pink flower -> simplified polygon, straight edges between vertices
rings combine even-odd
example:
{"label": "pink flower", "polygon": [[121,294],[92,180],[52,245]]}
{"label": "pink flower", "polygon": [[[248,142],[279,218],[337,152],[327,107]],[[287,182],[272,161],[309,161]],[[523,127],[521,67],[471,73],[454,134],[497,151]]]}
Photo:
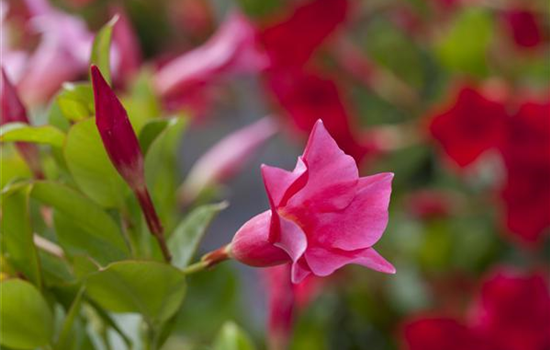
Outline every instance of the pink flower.
{"label": "pink flower", "polygon": [[343,153],[319,120],[314,127],[303,155],[299,159],[293,172],[269,166],[262,166],[262,174],[270,203],[271,209],[256,216],[243,225],[236,234],[230,246],[230,256],[251,266],[270,266],[292,261],[292,281],[296,284],[309,275],[326,276],[345,265],[353,263],[362,265],[381,272],[395,273],[394,267],[378,254],[372,247],[381,237],[388,221],[388,210],[393,174],[385,173],[359,178],[357,166],[353,158]]}
{"label": "pink flower", "polygon": [[238,13],[233,13],[225,21],[214,36],[205,44],[173,60],[160,69],[156,74],[154,82],[157,91],[164,99],[173,99],[178,96],[182,96],[204,86],[215,82],[225,76],[242,73],[255,72],[263,68],[266,63],[265,57],[256,48],[256,33],[255,29],[244,16]]}
{"label": "pink flower", "polygon": [[123,7],[114,7],[112,12],[116,13],[119,16],[113,30],[113,43],[117,50],[119,61],[118,59],[116,70],[114,71],[117,81],[127,82],[136,74],[140,67],[142,59],[140,45],[131,23]]}
{"label": "pink flower", "polygon": [[164,240],[163,228],[146,186],[144,171],[144,159],[137,138],[123,106],[101,74],[97,66],[91,66],[91,73],[93,86],[96,118],[96,125],[107,153],[112,163],[118,172],[134,192],[140,204],[150,231],[157,238],[165,260],[169,261],[171,257]]}
{"label": "pink flower", "polygon": [[499,146],[505,134],[505,125],[507,116],[504,104],[484,94],[473,87],[463,86],[451,102],[450,106],[435,114],[431,122],[430,130],[434,138],[439,142],[446,153],[458,166],[465,167],[474,162],[486,150]]}
{"label": "pink flower", "polygon": [[293,284],[290,279],[291,273],[291,264],[284,264],[263,269],[262,273],[266,283],[266,290],[268,298],[268,322],[267,333],[269,349],[273,350],[287,349],[291,337],[294,320],[295,315],[299,308],[305,307],[318,292],[320,285],[320,279],[311,275],[298,284]]}
{"label": "pink flower", "polygon": [[[30,124],[28,119],[26,110],[21,101],[15,88],[11,83],[3,67],[1,68],[2,79],[0,99],[1,109],[1,116],[0,125],[8,123],[18,123]],[[34,175],[38,179],[44,178],[44,176],[40,162],[39,154],[37,146],[31,143],[17,142],[15,146],[19,153],[23,158]]]}
{"label": "pink flower", "polygon": [[266,117],[227,136],[218,142],[194,164],[181,190],[185,202],[189,202],[202,192],[206,187],[222,182],[231,177],[241,169],[249,160],[254,154],[259,147],[275,134],[277,127],[271,117]]}
{"label": "pink flower", "polygon": [[35,30],[41,34],[40,43],[27,62],[25,71],[17,86],[24,92],[23,98],[27,103],[32,104],[44,102],[56,92],[63,82],[75,79],[86,70],[90,55],[93,36],[88,30],[84,21],[52,8],[46,0],[25,0],[33,16],[31,22]]}

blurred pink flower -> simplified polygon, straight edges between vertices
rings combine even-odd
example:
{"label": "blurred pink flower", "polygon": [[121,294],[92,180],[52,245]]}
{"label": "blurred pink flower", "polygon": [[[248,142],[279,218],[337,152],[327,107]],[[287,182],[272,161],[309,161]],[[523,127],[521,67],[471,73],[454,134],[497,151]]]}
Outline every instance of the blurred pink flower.
{"label": "blurred pink flower", "polygon": [[474,305],[470,319],[465,321],[460,320],[450,317],[426,316],[418,317],[405,325],[403,334],[406,348],[410,350],[439,350],[444,349],[455,350],[547,350],[550,346],[550,292],[548,288],[548,281],[540,274],[522,275],[507,269],[502,269],[493,273],[482,284],[480,293]]}
{"label": "blurred pink flower", "polygon": [[207,187],[224,181],[231,177],[241,169],[264,143],[276,133],[277,127],[271,117],[265,117],[260,120],[252,124],[234,132],[225,137],[218,142],[209,150],[194,164],[187,177],[180,192],[185,203],[189,202],[195,198]]}
{"label": "blurred pink flower", "polygon": [[142,59],[139,41],[133,28],[132,24],[123,7],[113,7],[112,12],[118,16],[118,20],[114,27],[112,41],[118,55],[118,59],[117,66],[113,73],[117,82],[125,83],[132,79],[138,71],[140,67]]}
{"label": "blurred pink flower", "polygon": [[543,236],[549,231],[550,223],[550,100],[543,102],[535,102],[527,101],[522,104],[515,115],[509,118],[507,137],[501,148],[502,155],[507,172],[507,179],[502,192],[505,208],[507,225],[512,234],[523,243],[530,244],[540,243]]}
{"label": "blurred pink flower", "polygon": [[291,336],[295,315],[299,308],[306,307],[309,302],[313,299],[318,292],[321,286],[320,279],[314,276],[309,276],[301,282],[297,284],[291,283],[291,264],[284,264],[267,268],[262,271],[266,285],[266,290],[268,297],[268,322],[267,333],[269,348],[271,350],[283,350],[288,348],[288,344]]}
{"label": "blurred pink flower", "polygon": [[226,76],[242,73],[257,72],[265,67],[266,57],[256,49],[256,33],[255,29],[244,16],[238,13],[232,13],[225,21],[214,36],[205,44],[178,57],[161,68],[155,75],[154,84],[158,93],[165,99],[173,99],[179,96],[183,96],[206,85],[211,84]]}
{"label": "blurred pink flower", "polygon": [[292,172],[263,165],[262,171],[271,209],[254,217],[242,226],[236,234],[231,244],[231,256],[244,263],[254,266],[270,266],[292,261],[292,281],[296,284],[309,275],[326,276],[347,264],[359,264],[380,272],[395,273],[394,267],[378,254],[372,247],[381,237],[388,221],[388,210],[393,174],[385,173],[359,178],[357,167],[352,157],[344,154],[319,120],[314,127],[303,155]]}
{"label": "blurred pink flower", "polygon": [[478,89],[466,85],[461,87],[456,95],[452,97],[450,104],[434,115],[429,126],[431,134],[441,145],[447,155],[460,167],[465,167],[471,164],[484,152],[491,148],[498,147],[504,138],[507,115],[505,107],[503,103],[488,96]]}
{"label": "blurred pink flower", "polygon": [[40,44],[30,56],[18,85],[24,93],[22,97],[29,104],[43,103],[56,92],[63,82],[75,79],[86,70],[90,55],[93,36],[88,30],[84,21],[53,8],[46,0],[25,0],[32,15],[31,22],[34,29],[41,34]]}
{"label": "blurred pink flower", "polygon": [[[30,124],[26,110],[21,101],[15,88],[10,81],[3,67],[1,68],[2,74],[0,94],[1,113],[0,126],[9,123],[19,123]],[[40,162],[39,154],[37,146],[31,143],[17,142],[15,145],[16,149],[25,161],[33,174],[38,179],[42,179],[44,176]]]}
{"label": "blurred pink flower", "polygon": [[504,15],[504,19],[507,25],[507,27],[516,45],[521,48],[531,48],[539,46],[542,42],[542,38],[543,36],[541,27],[537,20],[536,15],[528,10],[515,8],[505,11]]}

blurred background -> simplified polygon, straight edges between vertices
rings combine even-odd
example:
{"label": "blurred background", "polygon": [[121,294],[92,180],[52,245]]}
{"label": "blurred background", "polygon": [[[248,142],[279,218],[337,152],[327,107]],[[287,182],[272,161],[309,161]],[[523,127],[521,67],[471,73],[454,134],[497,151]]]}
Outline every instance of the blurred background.
{"label": "blurred background", "polygon": [[[89,57],[78,45],[118,13],[120,17],[114,32],[113,79],[120,95],[133,94],[127,105],[129,111],[152,111],[164,115],[185,114],[190,122],[178,149],[177,182],[185,182],[196,161],[223,137],[267,116],[277,123],[280,132],[256,149],[252,158],[230,175],[217,178],[198,194],[200,202],[227,199],[231,205],[214,220],[200,249],[204,253],[225,244],[245,221],[269,207],[258,167],[263,163],[291,170],[313,124],[320,117],[342,149],[356,159],[363,176],[385,171],[395,172],[388,228],[376,249],[397,267],[396,275],[385,275],[357,267],[344,268],[329,278],[314,280],[294,290],[294,325],[290,342],[290,349],[335,350],[445,349],[550,350],[550,298],[548,294],[550,211],[550,5],[549,1],[491,0],[133,0],[121,1],[90,0],[12,1],[2,2],[2,64],[15,82],[38,123],[47,113],[51,98],[65,81],[85,79],[87,68],[82,68],[78,56]],[[261,347],[265,342],[269,315],[279,307],[272,296],[277,290],[263,271],[230,262],[191,277],[188,295],[176,322],[177,336],[170,339],[163,349],[204,349],[226,320],[235,320]],[[135,92],[140,80],[152,85],[158,109],[151,109]]]}

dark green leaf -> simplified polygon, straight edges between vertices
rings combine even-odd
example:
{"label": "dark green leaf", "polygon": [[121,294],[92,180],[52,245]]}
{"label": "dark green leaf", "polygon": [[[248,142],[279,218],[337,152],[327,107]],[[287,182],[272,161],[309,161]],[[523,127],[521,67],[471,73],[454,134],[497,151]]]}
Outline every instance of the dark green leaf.
{"label": "dark green leaf", "polygon": [[84,288],[81,288],[75,298],[69,310],[63,323],[63,325],[55,347],[56,350],[72,350],[72,342],[74,335],[73,327],[75,320],[79,313],[81,308],[84,292]]}

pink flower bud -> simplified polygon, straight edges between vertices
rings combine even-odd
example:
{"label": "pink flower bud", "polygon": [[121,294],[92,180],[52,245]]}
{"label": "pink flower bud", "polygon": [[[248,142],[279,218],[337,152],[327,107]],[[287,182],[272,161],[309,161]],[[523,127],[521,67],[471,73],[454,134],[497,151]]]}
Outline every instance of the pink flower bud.
{"label": "pink flower bud", "polygon": [[278,131],[276,126],[271,117],[266,117],[227,136],[218,142],[195,163],[182,187],[182,194],[184,202],[188,202],[192,200],[203,191],[206,187],[226,180],[241,170],[254,154],[256,150],[272,136]]}
{"label": "pink flower bud", "polygon": [[[2,73],[1,96],[1,116],[0,125],[16,122],[30,124],[28,119],[26,110],[21,101],[15,88],[11,83],[3,67],[1,69]],[[44,178],[40,162],[38,149],[36,145],[30,143],[18,142],[14,144],[19,153],[25,161],[36,178],[40,179]]]}
{"label": "pink flower bud", "polygon": [[376,252],[372,247],[382,236],[388,221],[388,210],[393,174],[385,173],[360,178],[356,164],[353,158],[343,153],[319,120],[314,127],[303,155],[292,172],[263,165],[262,171],[271,209],[253,218],[242,226],[236,234],[230,246],[230,256],[246,264],[254,266],[268,266],[292,262],[292,281],[296,284],[309,275],[326,276],[347,264],[359,264],[384,273],[395,273],[394,267]]}

